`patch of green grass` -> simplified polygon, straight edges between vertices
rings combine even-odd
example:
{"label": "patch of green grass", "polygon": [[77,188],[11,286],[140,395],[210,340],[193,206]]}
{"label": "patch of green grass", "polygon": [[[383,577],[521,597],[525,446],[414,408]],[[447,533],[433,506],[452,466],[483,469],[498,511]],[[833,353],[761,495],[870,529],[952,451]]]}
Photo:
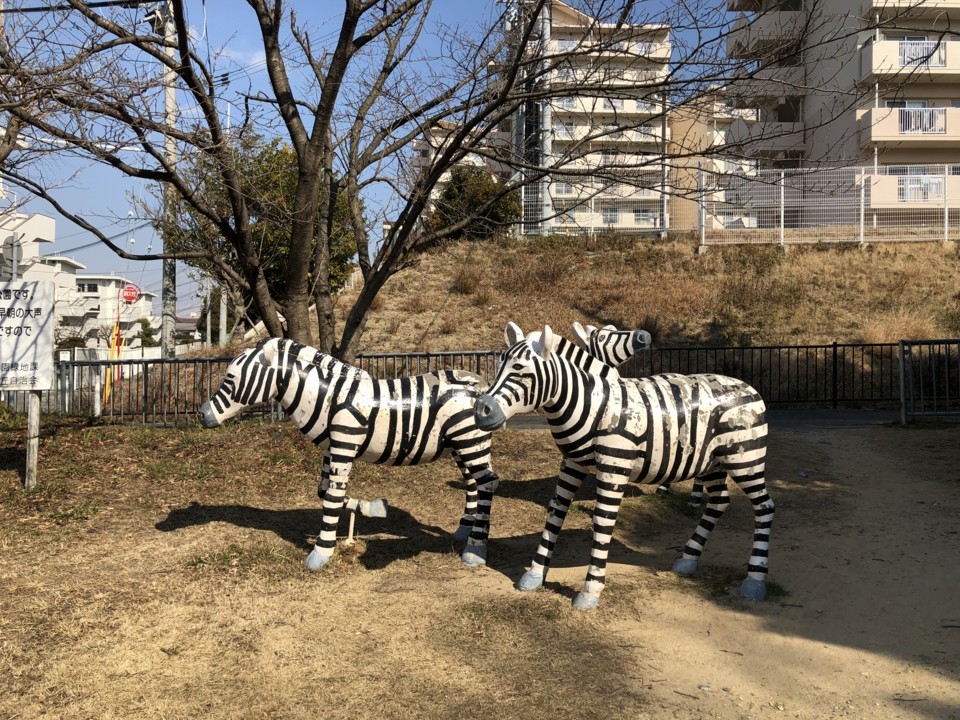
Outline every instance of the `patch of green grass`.
{"label": "patch of green grass", "polygon": [[49,514],[52,521],[59,525],[66,525],[71,523],[87,521],[98,514],[101,510],[99,506],[93,503],[81,503],[72,507],[56,509]]}
{"label": "patch of green grass", "polygon": [[[712,565],[702,565],[693,577],[680,579],[686,584],[709,599],[715,600],[736,597],[739,586],[748,575],[743,568],[724,565]],[[776,581],[768,578],[766,582],[767,601],[783,599],[789,595],[789,591],[782,585]]]}
{"label": "patch of green grass", "polygon": [[295,577],[302,573],[303,554],[300,549],[285,543],[258,541],[248,544],[231,543],[225,547],[207,554],[196,554],[185,563],[186,568],[198,574],[205,573],[233,576],[254,575],[276,579]]}

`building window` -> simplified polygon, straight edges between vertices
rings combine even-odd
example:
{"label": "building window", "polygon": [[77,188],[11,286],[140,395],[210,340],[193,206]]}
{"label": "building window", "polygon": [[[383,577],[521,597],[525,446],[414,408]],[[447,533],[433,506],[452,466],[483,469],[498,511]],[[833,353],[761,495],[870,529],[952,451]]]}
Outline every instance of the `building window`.
{"label": "building window", "polygon": [[577,40],[573,39],[556,39],[556,45],[557,51],[562,52],[567,52],[576,49],[577,45]]}
{"label": "building window", "polygon": [[559,181],[554,183],[554,193],[557,195],[561,195],[565,196],[572,195],[574,191],[573,185],[568,182]]}
{"label": "building window", "polygon": [[604,110],[623,110],[623,99],[611,98],[605,98],[603,104]]}
{"label": "building window", "polygon": [[573,109],[576,105],[576,101],[575,97],[568,96],[557,97],[555,103],[558,108],[569,109]]}
{"label": "building window", "polygon": [[88,294],[98,294],[98,287],[97,283],[91,282],[87,283],[83,283],[77,282],[77,288],[78,292]]}
{"label": "building window", "polygon": [[619,221],[619,209],[614,206],[605,206],[601,208],[602,222],[606,225],[616,225]]}
{"label": "building window", "polygon": [[564,139],[573,139],[577,132],[577,124],[573,122],[560,122],[555,125],[556,133],[556,137]]}
{"label": "building window", "polygon": [[639,208],[634,208],[633,212],[634,218],[634,225],[642,227],[656,227],[656,215],[651,211]]}

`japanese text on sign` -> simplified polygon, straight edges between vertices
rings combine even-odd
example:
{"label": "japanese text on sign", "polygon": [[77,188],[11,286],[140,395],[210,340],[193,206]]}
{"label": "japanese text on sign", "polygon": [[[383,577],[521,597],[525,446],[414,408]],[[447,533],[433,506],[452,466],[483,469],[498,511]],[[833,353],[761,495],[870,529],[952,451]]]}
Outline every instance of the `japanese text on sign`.
{"label": "japanese text on sign", "polygon": [[13,390],[48,390],[52,388],[53,370],[53,320],[54,288],[52,282],[14,282],[0,284],[0,389]]}

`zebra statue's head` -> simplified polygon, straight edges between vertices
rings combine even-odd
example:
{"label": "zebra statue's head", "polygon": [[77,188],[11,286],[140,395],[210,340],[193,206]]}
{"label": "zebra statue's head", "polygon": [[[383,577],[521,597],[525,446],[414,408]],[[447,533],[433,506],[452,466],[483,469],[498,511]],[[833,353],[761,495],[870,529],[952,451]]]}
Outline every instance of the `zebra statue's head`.
{"label": "zebra statue's head", "polygon": [[543,408],[550,410],[550,405],[569,383],[561,366],[577,369],[588,374],[611,377],[619,377],[616,370],[553,332],[548,324],[540,331],[534,331],[525,336],[519,327],[511,322],[506,326],[505,337],[508,347],[501,357],[498,370],[487,392],[478,398],[475,410],[477,425],[482,430],[491,431],[501,427],[512,415],[528,413]]}
{"label": "zebra statue's head", "polygon": [[237,415],[245,408],[254,404],[268,402],[277,396],[277,366],[278,344],[283,341],[273,338],[261,342],[256,347],[244,351],[231,361],[217,390],[210,400],[204,402],[199,411],[199,421],[205,428],[214,428]]}
{"label": "zebra statue's head", "polygon": [[584,348],[594,357],[611,366],[617,366],[634,356],[637,352],[650,348],[652,341],[651,334],[644,330],[618,330],[614,325],[607,325],[601,328],[597,328],[591,325],[585,327],[578,322],[573,322],[573,328],[575,337]]}

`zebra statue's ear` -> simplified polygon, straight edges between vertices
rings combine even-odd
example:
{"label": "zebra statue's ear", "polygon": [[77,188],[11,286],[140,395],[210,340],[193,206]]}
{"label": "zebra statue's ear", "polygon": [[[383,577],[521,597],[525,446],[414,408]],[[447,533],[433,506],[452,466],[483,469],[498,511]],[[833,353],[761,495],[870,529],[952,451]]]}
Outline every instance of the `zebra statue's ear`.
{"label": "zebra statue's ear", "polygon": [[509,321],[505,328],[504,336],[507,347],[509,348],[525,339],[524,333],[518,325]]}
{"label": "zebra statue's ear", "polygon": [[575,321],[573,325],[574,334],[578,344],[585,348],[588,347],[589,336],[585,328],[579,322]]}
{"label": "zebra statue's ear", "polygon": [[617,332],[617,328],[615,325],[609,324],[600,329],[615,332]]}
{"label": "zebra statue's ear", "polygon": [[546,359],[549,354],[553,351],[556,343],[556,338],[552,330],[549,325],[545,325],[539,339],[533,342],[533,349],[542,359]]}
{"label": "zebra statue's ear", "polygon": [[262,343],[261,352],[263,356],[264,363],[268,366],[275,366],[276,364],[278,348],[278,338],[271,338]]}

